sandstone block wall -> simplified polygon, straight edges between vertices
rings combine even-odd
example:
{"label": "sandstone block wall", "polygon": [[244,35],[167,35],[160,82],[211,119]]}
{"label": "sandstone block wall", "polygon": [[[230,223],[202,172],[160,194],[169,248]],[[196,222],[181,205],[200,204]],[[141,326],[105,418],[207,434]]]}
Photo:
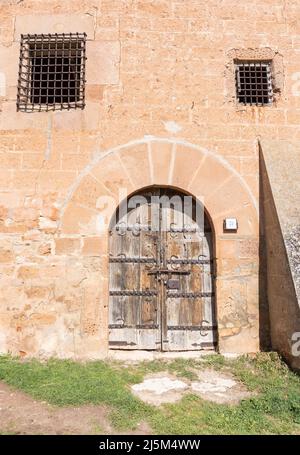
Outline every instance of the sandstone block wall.
{"label": "sandstone block wall", "polygon": [[[294,0],[259,0],[249,3],[232,0],[156,0],[64,0],[6,0],[0,4],[0,351],[23,355],[99,358],[107,353],[108,253],[106,234],[99,229],[99,218],[105,210],[101,201],[103,194],[115,198],[119,187],[125,185],[131,192],[147,185],[170,185],[202,197],[208,208],[216,234],[217,280],[217,306],[221,352],[253,352],[259,348],[259,263],[259,160],[258,139],[280,141],[288,138],[299,139],[300,101],[300,79],[298,64],[300,49],[300,4]],[[20,33],[87,32],[87,65],[86,108],[81,110],[29,114],[16,111],[16,102]],[[261,108],[236,104],[233,58],[273,58],[276,90],[276,103]],[[225,216],[236,217],[239,223],[238,233],[223,233],[223,220]]]}

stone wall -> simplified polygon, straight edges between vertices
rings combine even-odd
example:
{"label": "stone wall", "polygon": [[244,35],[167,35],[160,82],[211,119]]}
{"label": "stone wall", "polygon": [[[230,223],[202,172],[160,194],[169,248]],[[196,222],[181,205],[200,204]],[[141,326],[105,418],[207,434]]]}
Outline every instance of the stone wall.
{"label": "stone wall", "polygon": [[291,141],[271,141],[263,140],[261,146],[261,173],[262,177],[261,194],[261,203],[264,208],[264,217],[260,220],[264,227],[264,237],[266,242],[267,262],[267,290],[269,309],[272,347],[280,352],[294,368],[300,369],[300,348],[293,351],[293,347],[300,338],[300,290],[299,286],[300,274],[299,270],[300,258],[300,211],[299,207],[300,193],[299,177],[300,173],[300,152],[298,144]]}
{"label": "stone wall", "polygon": [[[133,191],[148,184],[171,185],[187,191],[195,185],[195,194],[203,199],[210,212],[216,234],[217,274],[217,305],[221,351],[226,352],[254,352],[259,347],[259,283],[258,224],[259,202],[259,158],[257,139],[274,140],[299,137],[300,99],[297,93],[299,76],[297,65],[300,49],[299,3],[293,0],[257,0],[255,4],[230,0],[156,0],[64,0],[7,0],[0,3],[0,290],[0,351],[23,355],[98,358],[107,352],[107,238],[98,231],[97,217],[104,208],[96,202],[103,191],[115,198],[115,189],[125,183]],[[81,110],[29,114],[16,111],[16,102],[20,33],[87,32],[86,108]],[[263,108],[238,105],[235,99],[233,58],[273,58],[277,103]],[[239,229],[236,234],[223,233],[223,219],[227,216],[238,218]],[[95,183],[90,177],[94,169],[100,169]],[[169,164],[178,166],[171,179]],[[150,172],[149,180],[142,178],[146,169]],[[186,163],[196,163],[198,167],[192,170]],[[120,151],[130,149],[128,155]]]}

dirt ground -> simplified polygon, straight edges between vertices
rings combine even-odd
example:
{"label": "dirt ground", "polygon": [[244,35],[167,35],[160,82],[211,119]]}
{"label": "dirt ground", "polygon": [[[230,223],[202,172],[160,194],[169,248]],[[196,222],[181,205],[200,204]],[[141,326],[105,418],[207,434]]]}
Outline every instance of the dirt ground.
{"label": "dirt ground", "polygon": [[[29,396],[21,392],[15,390],[0,382],[0,434],[45,434],[49,435],[72,434],[80,435],[87,434],[117,434],[111,426],[109,422],[108,415],[109,410],[103,406],[88,405],[77,407],[63,407],[59,408],[51,406],[45,402],[36,401]],[[141,423],[136,431],[127,434],[149,434],[150,430],[146,423]]]}

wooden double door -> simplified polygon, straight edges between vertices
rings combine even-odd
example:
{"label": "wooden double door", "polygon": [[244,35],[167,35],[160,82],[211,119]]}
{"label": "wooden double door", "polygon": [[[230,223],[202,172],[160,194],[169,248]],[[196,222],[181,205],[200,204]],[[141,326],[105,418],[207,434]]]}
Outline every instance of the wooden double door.
{"label": "wooden double door", "polygon": [[175,351],[213,349],[216,345],[216,330],[214,284],[214,270],[212,232],[209,222],[202,209],[190,196],[179,194],[169,189],[152,189],[135,195],[119,208],[110,228],[110,258],[109,347],[113,349],[133,349]]}

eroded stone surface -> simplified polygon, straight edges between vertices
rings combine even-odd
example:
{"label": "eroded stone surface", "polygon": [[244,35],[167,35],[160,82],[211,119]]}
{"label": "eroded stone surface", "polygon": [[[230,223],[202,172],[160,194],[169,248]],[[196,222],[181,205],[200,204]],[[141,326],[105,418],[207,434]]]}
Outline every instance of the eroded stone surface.
{"label": "eroded stone surface", "polygon": [[220,379],[215,382],[195,382],[191,384],[191,386],[192,390],[205,393],[210,392],[216,393],[217,394],[221,393],[226,392],[228,388],[230,388],[237,384],[234,382],[236,381]]}
{"label": "eroded stone surface", "polygon": [[183,390],[187,388],[187,385],[183,381],[175,380],[171,379],[167,377],[161,377],[159,378],[152,378],[146,379],[143,383],[132,386],[132,389],[137,392],[142,391],[148,391],[158,395],[165,393],[172,390]]}
{"label": "eroded stone surface", "polygon": [[240,383],[231,376],[231,375],[214,371],[210,369],[198,372],[199,380],[191,383],[191,390],[203,398],[207,400],[219,403],[238,403],[242,399],[251,396],[251,393]]}
{"label": "eroded stone surface", "polygon": [[142,383],[136,384],[131,387],[134,394],[147,403],[158,406],[164,403],[168,403],[175,402],[181,399],[184,393],[194,393],[198,395],[203,399],[219,403],[231,403],[236,404],[242,399],[251,396],[251,393],[240,383],[230,375],[209,369],[198,372],[199,380],[195,381],[185,381],[170,377],[167,373],[163,373],[147,376]]}
{"label": "eroded stone surface", "polygon": [[163,373],[159,375],[152,375],[148,377],[141,383],[133,385],[131,388],[134,394],[144,401],[150,404],[159,405],[163,403],[175,402],[181,399],[183,392],[189,388],[188,384],[183,381],[171,377]]}

